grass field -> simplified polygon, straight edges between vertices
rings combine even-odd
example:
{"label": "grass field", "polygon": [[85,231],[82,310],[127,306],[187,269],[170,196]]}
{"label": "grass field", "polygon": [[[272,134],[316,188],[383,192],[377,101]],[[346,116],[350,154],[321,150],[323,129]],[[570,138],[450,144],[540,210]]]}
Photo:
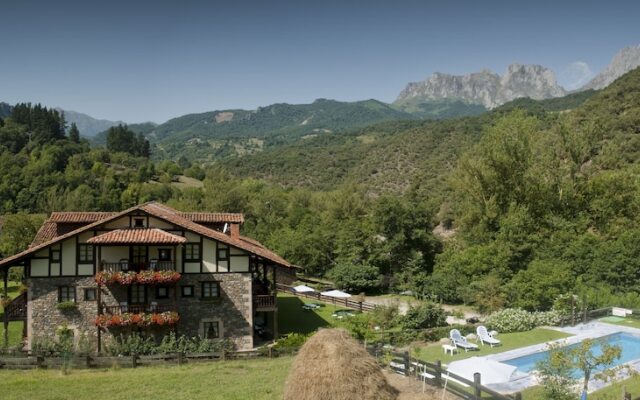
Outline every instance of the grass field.
{"label": "grass field", "polygon": [[17,371],[0,371],[0,379],[2,383],[1,396],[2,400],[20,400],[24,399],[45,400],[72,399],[76,400],[91,399],[126,400],[130,399],[175,400],[187,399],[191,400],[206,399],[243,400],[247,399],[262,400],[271,400],[282,399],[284,384],[293,359],[289,356],[275,359],[260,359],[216,362],[183,366],[159,367],[148,367],[136,369],[102,370],[72,370],[69,375],[62,375],[59,371],[49,370]]}
{"label": "grass field", "polygon": [[442,345],[438,343],[430,344],[426,346],[415,349],[417,356],[422,359],[433,362],[433,361],[440,360],[445,363],[474,356],[480,356],[502,352],[531,345],[542,343],[571,336],[564,333],[548,329],[537,328],[533,330],[525,332],[507,333],[500,334],[498,337],[502,342],[502,346],[491,347],[487,345],[483,346],[479,345],[480,351],[474,351],[464,352],[464,350],[460,350],[454,356],[448,355],[444,355]]}
{"label": "grass field", "polygon": [[[341,321],[331,316],[335,311],[346,309],[343,307],[338,307],[309,299],[304,299],[293,295],[282,293],[278,293],[278,326],[280,334],[297,333],[308,334],[322,327],[332,327],[341,325]],[[311,310],[305,310],[301,307],[307,303],[314,303],[322,305],[319,309]]]}
{"label": "grass field", "polygon": [[631,327],[640,329],[640,319],[632,318],[623,318],[619,321],[615,322],[611,321],[610,317],[605,318],[599,320],[602,322],[615,325]]}
{"label": "grass field", "polygon": [[[19,345],[22,339],[22,333],[23,323],[20,321],[9,322],[9,347],[15,346]],[[10,298],[14,298],[19,295],[19,285],[14,282],[10,281],[8,283],[8,294]],[[0,347],[4,346],[4,324],[2,323],[4,310],[0,303]],[[4,290],[0,286],[0,291]]]}

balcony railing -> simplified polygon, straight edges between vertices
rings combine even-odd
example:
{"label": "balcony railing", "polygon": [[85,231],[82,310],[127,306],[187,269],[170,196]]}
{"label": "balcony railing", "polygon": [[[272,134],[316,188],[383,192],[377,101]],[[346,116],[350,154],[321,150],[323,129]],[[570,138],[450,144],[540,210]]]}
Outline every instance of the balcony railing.
{"label": "balcony railing", "polygon": [[176,311],[176,307],[172,305],[144,304],[141,305],[125,304],[114,306],[102,306],[103,314],[108,315],[120,315],[124,313],[130,313],[134,314],[145,313],[159,313],[171,311]]}
{"label": "balcony railing", "polygon": [[276,297],[273,295],[255,295],[254,298],[254,308],[256,311],[275,310],[276,308]]}
{"label": "balcony railing", "polygon": [[143,270],[162,271],[176,271],[176,263],[173,261],[155,261],[153,260],[148,262],[137,262],[135,263],[127,261],[111,262],[101,262],[102,271],[109,272],[120,272],[133,271],[138,272]]}

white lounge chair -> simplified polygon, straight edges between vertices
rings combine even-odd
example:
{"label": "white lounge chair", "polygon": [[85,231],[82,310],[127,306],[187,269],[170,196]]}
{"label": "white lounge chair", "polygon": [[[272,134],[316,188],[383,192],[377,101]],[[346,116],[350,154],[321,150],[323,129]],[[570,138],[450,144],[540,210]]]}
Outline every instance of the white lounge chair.
{"label": "white lounge chair", "polygon": [[465,337],[463,337],[457,329],[452,329],[450,332],[450,337],[452,344],[456,347],[463,348],[466,352],[469,350],[479,350],[479,347],[475,344],[469,343]]}
{"label": "white lounge chair", "polygon": [[483,345],[488,344],[492,347],[495,345],[501,345],[501,341],[492,337],[488,332],[486,327],[484,326],[478,326],[477,329],[477,334],[480,341]]}

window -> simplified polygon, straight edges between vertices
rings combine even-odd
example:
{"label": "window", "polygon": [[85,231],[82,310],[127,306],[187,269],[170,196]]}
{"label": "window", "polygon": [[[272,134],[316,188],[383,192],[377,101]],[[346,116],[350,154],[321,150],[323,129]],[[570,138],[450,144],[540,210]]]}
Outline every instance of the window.
{"label": "window", "polygon": [[181,289],[181,293],[182,297],[193,297],[194,295],[194,286],[190,285],[186,286],[182,286]]}
{"label": "window", "polygon": [[217,298],[220,297],[220,291],[219,282],[202,282],[202,298],[205,299]]}
{"label": "window", "polygon": [[97,290],[94,288],[85,288],[84,291],[84,300],[87,301],[96,301],[97,297]]}
{"label": "window", "polygon": [[61,302],[75,302],[76,300],[76,292],[75,287],[71,286],[63,286],[59,287],[59,296],[58,301]]}
{"label": "window", "polygon": [[137,228],[143,228],[144,226],[144,218],[134,218],[134,227]]}
{"label": "window", "polygon": [[158,251],[158,255],[159,261],[171,261],[171,249],[159,249]]}
{"label": "window", "polygon": [[129,304],[144,304],[146,301],[146,287],[143,285],[131,285],[129,289]]}
{"label": "window", "polygon": [[61,254],[60,250],[51,249],[50,252],[50,258],[51,262],[60,262],[61,258]]}
{"label": "window", "polygon": [[228,248],[222,247],[219,246],[217,250],[217,257],[218,261],[228,261],[229,259],[229,252]]}
{"label": "window", "polygon": [[93,263],[94,257],[93,246],[88,244],[79,244],[79,249],[78,247],[79,255],[79,262],[82,263]]}
{"label": "window", "polygon": [[206,339],[215,339],[220,338],[220,325],[219,321],[206,321],[202,323],[203,329],[203,338]]}
{"label": "window", "polygon": [[163,287],[161,286],[156,288],[156,299],[165,299],[169,297],[169,291],[168,287]]}
{"label": "window", "polygon": [[200,245],[198,244],[193,243],[189,243],[185,245],[185,261],[189,261],[192,262],[196,261],[200,261]]}

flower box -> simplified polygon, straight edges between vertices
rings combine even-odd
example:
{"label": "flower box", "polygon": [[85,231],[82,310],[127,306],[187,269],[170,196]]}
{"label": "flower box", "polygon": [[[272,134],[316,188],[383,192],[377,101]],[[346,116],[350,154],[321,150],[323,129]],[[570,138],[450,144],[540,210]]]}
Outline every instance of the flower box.
{"label": "flower box", "polygon": [[169,326],[177,324],[180,318],[177,312],[167,311],[168,312],[156,313],[124,313],[120,315],[99,315],[94,322],[96,326],[103,328],[120,327],[126,327],[130,326],[139,327],[145,327],[154,325],[163,326]]}

